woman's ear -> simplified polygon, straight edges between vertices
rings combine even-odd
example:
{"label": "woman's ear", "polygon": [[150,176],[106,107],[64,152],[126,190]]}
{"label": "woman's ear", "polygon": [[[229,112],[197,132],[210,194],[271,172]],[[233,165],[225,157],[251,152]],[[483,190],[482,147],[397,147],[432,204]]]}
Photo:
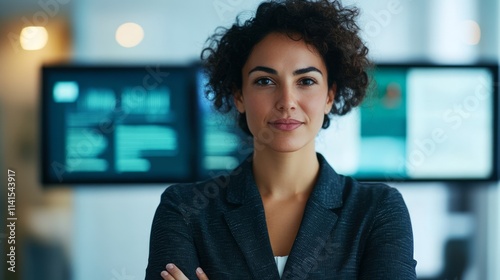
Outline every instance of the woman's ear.
{"label": "woman's ear", "polygon": [[245,111],[243,100],[243,95],[241,91],[242,90],[236,90],[234,91],[233,92],[233,96],[235,105],[238,111],[238,112],[242,113],[246,112]]}
{"label": "woman's ear", "polygon": [[335,82],[329,89],[328,91],[326,104],[325,107],[325,112],[323,113],[328,114],[331,110],[334,102],[334,98],[337,90],[337,86]]}

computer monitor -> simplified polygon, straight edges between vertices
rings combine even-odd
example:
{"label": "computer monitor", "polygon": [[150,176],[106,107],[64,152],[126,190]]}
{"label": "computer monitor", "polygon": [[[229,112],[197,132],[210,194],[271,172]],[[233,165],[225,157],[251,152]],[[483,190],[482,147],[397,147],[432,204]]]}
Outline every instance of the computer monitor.
{"label": "computer monitor", "polygon": [[222,113],[214,108],[211,101],[213,94],[207,86],[208,79],[201,67],[196,67],[197,92],[198,104],[198,115],[200,139],[199,169],[200,179],[206,179],[220,175],[227,175],[233,169],[239,165],[253,150],[253,138],[242,131],[237,125],[237,116],[234,110],[226,113]]}
{"label": "computer monitor", "polygon": [[191,181],[197,179],[198,132],[194,113],[197,102],[194,71],[189,67],[165,66],[45,66],[42,70],[41,118],[42,122],[41,176],[43,184],[142,183],[157,183]]}
{"label": "computer monitor", "polygon": [[317,149],[321,152],[339,173],[349,175],[361,180],[376,181],[432,181],[495,180],[497,175],[498,79],[498,65],[411,65],[379,64],[369,71],[372,82],[367,98],[361,106],[345,116],[333,118],[330,128],[320,133],[317,140]]}
{"label": "computer monitor", "polygon": [[[44,66],[42,73],[42,182],[48,184],[168,183],[200,180],[227,173],[252,152],[252,139],[237,127],[235,113],[221,114],[214,110],[205,94],[206,77],[199,66]],[[380,64],[370,70],[371,84],[365,103],[345,116],[334,116],[328,129],[321,131],[316,140],[317,151],[323,154],[338,173],[369,181],[485,181],[497,179],[498,87],[498,65],[412,65]]]}

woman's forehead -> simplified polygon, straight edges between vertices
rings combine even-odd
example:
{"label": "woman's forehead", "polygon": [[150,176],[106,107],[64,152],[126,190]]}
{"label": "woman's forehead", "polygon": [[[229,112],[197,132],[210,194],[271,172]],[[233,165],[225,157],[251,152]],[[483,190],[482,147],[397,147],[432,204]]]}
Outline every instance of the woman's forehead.
{"label": "woman's forehead", "polygon": [[280,33],[271,33],[266,36],[254,46],[243,68],[246,69],[258,66],[279,67],[279,66],[286,67],[302,68],[312,66],[326,68],[325,64],[322,57],[313,45],[307,44],[304,40],[299,37],[291,37],[286,34]]}

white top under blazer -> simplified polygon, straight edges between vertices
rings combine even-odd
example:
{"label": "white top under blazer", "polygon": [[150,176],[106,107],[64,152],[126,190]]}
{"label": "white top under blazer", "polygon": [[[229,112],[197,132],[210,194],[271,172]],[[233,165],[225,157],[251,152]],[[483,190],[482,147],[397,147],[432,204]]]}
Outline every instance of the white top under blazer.
{"label": "white top under blazer", "polygon": [[284,269],[288,256],[277,256],[276,255],[275,260],[278,270],[280,278],[281,278],[283,273]]}

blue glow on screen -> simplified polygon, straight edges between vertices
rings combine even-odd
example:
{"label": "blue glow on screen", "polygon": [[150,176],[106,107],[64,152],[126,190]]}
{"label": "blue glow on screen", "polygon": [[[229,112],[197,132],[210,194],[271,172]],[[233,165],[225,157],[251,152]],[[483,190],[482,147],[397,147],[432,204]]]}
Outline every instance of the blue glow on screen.
{"label": "blue glow on screen", "polygon": [[77,100],[79,93],[78,83],[74,82],[66,81],[64,82],[63,81],[55,83],[53,91],[53,97],[55,102],[74,102]]}
{"label": "blue glow on screen", "polygon": [[[212,107],[211,101],[206,98],[205,86],[207,79],[198,67],[160,68],[159,83],[152,86],[143,84],[150,72],[147,67],[122,67],[91,69],[80,67],[65,69],[56,67],[44,73],[44,81],[51,101],[44,104],[45,140],[44,174],[54,183],[77,182],[111,183],[116,182],[161,182],[192,181],[228,173],[253,151],[253,138],[243,133],[236,123],[236,115],[232,112],[221,114]],[[494,72],[488,67],[382,66],[369,73],[375,82],[363,104],[345,116],[333,116],[330,127],[320,132],[316,140],[317,151],[323,154],[338,173],[364,180],[421,180],[488,179],[494,172]]]}
{"label": "blue glow on screen", "polygon": [[183,67],[92,67],[76,67],[46,68],[44,74],[45,88],[53,89],[53,99],[43,107],[43,118],[46,125],[44,141],[46,154],[44,167],[45,181],[52,183],[114,183],[133,182],[137,183],[191,181],[197,178],[193,155],[197,150],[197,133],[193,126],[192,105],[195,101],[194,75],[191,69]]}
{"label": "blue glow on screen", "polygon": [[379,66],[371,74],[375,82],[364,103],[346,116],[333,118],[332,126],[318,136],[318,148],[339,173],[369,180],[412,180],[424,179],[429,180],[468,179],[489,178],[494,172],[494,136],[493,121],[495,117],[494,108],[494,73],[487,67],[387,67]]}

